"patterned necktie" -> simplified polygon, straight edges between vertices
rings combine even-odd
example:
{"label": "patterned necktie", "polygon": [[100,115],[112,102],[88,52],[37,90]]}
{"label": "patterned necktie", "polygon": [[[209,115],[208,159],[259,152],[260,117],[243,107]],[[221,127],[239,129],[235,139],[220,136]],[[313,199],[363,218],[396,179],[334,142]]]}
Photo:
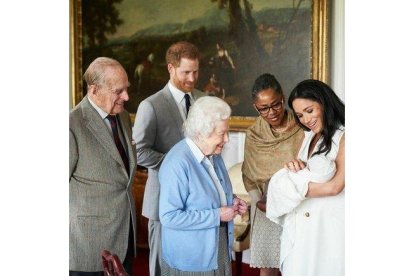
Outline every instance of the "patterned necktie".
{"label": "patterned necktie", "polygon": [[186,116],[187,118],[188,114],[191,104],[190,102],[190,98],[189,94],[186,93],[184,97],[185,97],[186,111]]}
{"label": "patterned necktie", "polygon": [[118,150],[123,161],[125,167],[129,176],[129,164],[127,155],[121,141],[119,136],[117,124],[115,115],[108,115],[107,117],[110,123],[114,139],[116,146]]}

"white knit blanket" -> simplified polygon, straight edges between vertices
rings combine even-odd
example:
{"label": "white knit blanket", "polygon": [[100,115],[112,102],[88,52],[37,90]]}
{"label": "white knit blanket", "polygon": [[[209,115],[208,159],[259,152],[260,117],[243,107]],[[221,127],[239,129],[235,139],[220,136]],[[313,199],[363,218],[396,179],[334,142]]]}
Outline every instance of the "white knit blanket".
{"label": "white knit blanket", "polygon": [[271,178],[268,186],[266,216],[271,220],[283,226],[287,220],[285,215],[290,213],[303,201],[308,190],[308,183],[311,182],[322,183],[326,182],[332,178],[336,171],[336,167],[335,162],[330,160],[325,155],[317,155],[312,157],[308,160],[306,168],[298,172],[292,172],[284,168],[276,172]]}

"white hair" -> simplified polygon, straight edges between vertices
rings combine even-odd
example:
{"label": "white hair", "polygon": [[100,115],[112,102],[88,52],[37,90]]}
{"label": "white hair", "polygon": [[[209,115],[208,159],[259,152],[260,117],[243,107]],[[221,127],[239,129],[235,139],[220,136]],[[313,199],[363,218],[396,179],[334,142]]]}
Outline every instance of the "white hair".
{"label": "white hair", "polygon": [[100,86],[104,84],[104,73],[107,67],[115,66],[119,66],[122,67],[122,65],[116,60],[111,58],[105,57],[98,57],[89,65],[83,76],[88,86],[89,89],[90,85],[95,85]]}
{"label": "white hair", "polygon": [[217,97],[213,96],[204,96],[195,101],[195,102],[191,107],[188,114],[187,118],[183,125],[184,135],[189,138],[193,140],[199,140],[199,138],[206,138],[210,136],[219,122],[229,119],[231,114],[231,109],[229,105],[223,100]]}

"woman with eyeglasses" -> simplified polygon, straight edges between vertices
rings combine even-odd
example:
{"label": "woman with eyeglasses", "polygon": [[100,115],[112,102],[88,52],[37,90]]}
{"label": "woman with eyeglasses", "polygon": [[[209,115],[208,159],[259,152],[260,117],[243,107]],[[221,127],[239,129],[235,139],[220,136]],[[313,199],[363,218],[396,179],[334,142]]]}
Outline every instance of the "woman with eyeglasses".
{"label": "woman with eyeglasses", "polygon": [[345,167],[345,152],[345,105],[328,85],[318,80],[309,79],[301,82],[295,87],[289,97],[288,104],[294,112],[295,120],[300,127],[305,130],[305,136],[297,157],[286,163],[285,167],[274,174],[270,180],[267,199],[267,217],[283,226],[283,232],[281,236],[280,269],[284,276],[298,276],[302,275],[313,276],[344,276],[344,249]]}
{"label": "woman with eyeglasses", "polygon": [[292,112],[285,109],[284,95],[281,86],[274,76],[270,74],[263,74],[256,79],[252,89],[253,106],[257,111],[259,115],[254,124],[247,130],[246,135],[244,159],[242,170],[243,181],[246,189],[250,194],[252,210],[251,214],[252,220],[251,240],[250,245],[251,255],[250,266],[260,268],[260,275],[280,275],[279,268],[280,234],[282,230],[281,226],[271,221],[266,217],[266,213],[256,208],[256,202],[260,200],[266,193],[266,187],[272,175],[277,171],[283,168],[284,164],[296,157],[304,135],[303,130],[296,124]]}

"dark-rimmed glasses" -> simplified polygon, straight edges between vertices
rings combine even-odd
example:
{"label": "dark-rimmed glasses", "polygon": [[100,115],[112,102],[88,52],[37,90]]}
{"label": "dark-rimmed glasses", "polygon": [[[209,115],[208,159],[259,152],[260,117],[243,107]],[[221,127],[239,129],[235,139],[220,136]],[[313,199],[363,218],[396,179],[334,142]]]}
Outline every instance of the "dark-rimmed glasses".
{"label": "dark-rimmed glasses", "polygon": [[269,106],[261,108],[257,108],[256,104],[255,106],[257,111],[262,115],[267,115],[269,112],[271,107],[274,111],[278,112],[282,110],[284,101],[282,98],[282,100]]}

